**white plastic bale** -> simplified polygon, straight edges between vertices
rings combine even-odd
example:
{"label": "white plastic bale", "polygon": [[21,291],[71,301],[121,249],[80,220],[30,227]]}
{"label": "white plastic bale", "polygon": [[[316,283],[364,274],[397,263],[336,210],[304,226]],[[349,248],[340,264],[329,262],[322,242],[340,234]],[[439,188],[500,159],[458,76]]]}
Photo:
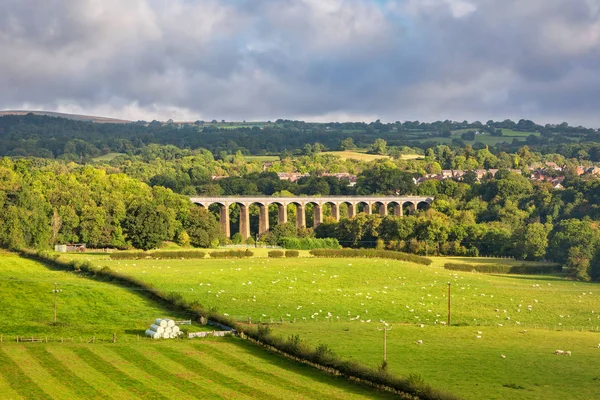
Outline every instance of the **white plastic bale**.
{"label": "white plastic bale", "polygon": [[156,325],[163,327],[163,328],[168,326],[168,324],[166,320],[162,319],[158,318],[160,319],[156,319],[154,323]]}
{"label": "white plastic bale", "polygon": [[180,332],[180,328],[179,327],[175,325],[175,326],[172,327],[172,332],[174,333],[178,333]]}
{"label": "white plastic bale", "polygon": [[169,339],[171,334],[169,333],[163,333],[162,336],[162,338],[167,339]]}
{"label": "white plastic bale", "polygon": [[169,319],[164,319],[164,321],[166,321],[168,327],[172,327],[175,326],[175,322],[173,320]]}
{"label": "white plastic bale", "polygon": [[173,331],[171,327],[167,327],[165,328],[164,329],[164,333],[169,333],[169,334],[173,332],[171,331]]}
{"label": "white plastic bale", "polygon": [[145,331],[145,335],[150,337],[154,339],[157,339],[161,337],[161,334],[159,334],[156,332],[149,329]]}
{"label": "white plastic bale", "polygon": [[169,337],[173,339],[178,337],[178,333],[173,333],[173,332],[169,335],[171,336]]}
{"label": "white plastic bale", "polygon": [[161,334],[163,333],[165,328],[162,327],[158,325],[154,324],[150,326],[149,330],[151,330],[159,334]]}

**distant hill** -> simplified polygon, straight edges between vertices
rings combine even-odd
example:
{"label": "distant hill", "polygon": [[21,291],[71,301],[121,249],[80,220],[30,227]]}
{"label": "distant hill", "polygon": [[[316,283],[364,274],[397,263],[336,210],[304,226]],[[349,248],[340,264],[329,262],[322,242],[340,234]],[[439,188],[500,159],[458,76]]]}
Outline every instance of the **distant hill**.
{"label": "distant hill", "polygon": [[30,113],[36,115],[65,118],[73,120],[82,121],[88,121],[98,123],[113,123],[120,124],[131,123],[132,121],[125,120],[112,118],[92,116],[73,114],[45,111],[17,110],[9,110],[5,111],[0,111],[0,116],[11,115],[26,115]]}

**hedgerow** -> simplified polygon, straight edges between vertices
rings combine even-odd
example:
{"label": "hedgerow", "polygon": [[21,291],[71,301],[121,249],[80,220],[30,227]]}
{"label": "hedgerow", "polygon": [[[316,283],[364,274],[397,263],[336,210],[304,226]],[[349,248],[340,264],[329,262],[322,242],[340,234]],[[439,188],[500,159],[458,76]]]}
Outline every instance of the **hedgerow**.
{"label": "hedgerow", "polygon": [[545,274],[558,273],[562,272],[562,266],[558,265],[542,266],[516,265],[492,264],[480,264],[476,265],[472,264],[456,263],[446,263],[444,266],[445,269],[457,271],[488,273],[513,274]]}
{"label": "hedgerow", "polygon": [[287,237],[283,237],[279,239],[278,244],[279,245],[286,249],[306,250],[319,249],[337,249],[341,248],[341,247],[337,239],[333,238],[303,238]]}
{"label": "hedgerow", "polygon": [[295,258],[299,257],[299,251],[295,250],[286,250],[285,253],[285,257],[288,258]]}
{"label": "hedgerow", "polygon": [[119,252],[110,254],[110,258],[116,260],[135,260],[148,258],[165,259],[200,259],[205,257],[205,253],[198,251],[157,251],[153,252]]}
{"label": "hedgerow", "polygon": [[236,250],[218,251],[210,252],[209,255],[213,258],[240,258],[251,257],[254,255],[253,252],[248,249],[244,250]]}
{"label": "hedgerow", "polygon": [[316,257],[327,258],[354,258],[358,257],[367,258],[382,258],[398,260],[411,262],[423,265],[429,265],[432,263],[432,259],[411,254],[386,250],[368,249],[315,249],[310,251],[310,254]]}
{"label": "hedgerow", "polygon": [[278,250],[270,250],[272,251],[268,251],[268,257],[271,258],[280,258],[284,257],[284,251]]}

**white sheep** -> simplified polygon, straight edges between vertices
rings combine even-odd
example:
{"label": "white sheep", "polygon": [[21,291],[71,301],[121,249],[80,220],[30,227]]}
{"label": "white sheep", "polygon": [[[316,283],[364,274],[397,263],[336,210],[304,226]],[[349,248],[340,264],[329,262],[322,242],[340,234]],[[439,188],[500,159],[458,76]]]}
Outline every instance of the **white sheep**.
{"label": "white sheep", "polygon": [[572,356],[571,351],[565,351],[564,354],[566,356],[571,356],[571,354]]}
{"label": "white sheep", "polygon": [[562,350],[556,350],[555,353],[557,355],[564,355],[564,351]]}
{"label": "white sheep", "polygon": [[423,344],[423,340],[419,340],[415,343],[419,345]]}
{"label": "white sheep", "polygon": [[502,354],[501,357],[501,358],[505,359],[506,357],[506,356]]}
{"label": "white sheep", "polygon": [[479,335],[476,336],[477,339],[481,339],[483,337]]}

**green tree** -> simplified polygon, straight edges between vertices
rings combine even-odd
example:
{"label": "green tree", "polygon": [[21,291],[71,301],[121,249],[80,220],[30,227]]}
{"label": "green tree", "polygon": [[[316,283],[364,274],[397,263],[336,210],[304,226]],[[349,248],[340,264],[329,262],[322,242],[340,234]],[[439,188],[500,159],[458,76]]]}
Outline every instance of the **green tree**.
{"label": "green tree", "polygon": [[548,230],[543,224],[537,222],[528,224],[515,232],[515,257],[525,260],[539,260],[544,258],[548,244]]}
{"label": "green tree", "polygon": [[135,204],[128,208],[127,212],[127,216],[123,222],[128,241],[136,248],[147,250],[157,248],[163,241],[168,239],[168,234],[171,227],[169,226],[170,218],[163,206],[158,207],[151,203],[144,202]]}
{"label": "green tree", "polygon": [[345,139],[340,142],[339,149],[343,151],[352,150],[356,149],[356,146],[354,142],[353,138],[350,137]]}
{"label": "green tree", "polygon": [[373,143],[370,151],[372,154],[376,154],[383,155],[387,154],[387,142],[381,138],[377,138]]}
{"label": "green tree", "polygon": [[183,223],[183,227],[189,236],[190,242],[193,246],[207,248],[211,247],[214,242],[220,240],[223,235],[219,223],[214,215],[204,208],[200,207],[193,207],[190,211],[189,215]]}

